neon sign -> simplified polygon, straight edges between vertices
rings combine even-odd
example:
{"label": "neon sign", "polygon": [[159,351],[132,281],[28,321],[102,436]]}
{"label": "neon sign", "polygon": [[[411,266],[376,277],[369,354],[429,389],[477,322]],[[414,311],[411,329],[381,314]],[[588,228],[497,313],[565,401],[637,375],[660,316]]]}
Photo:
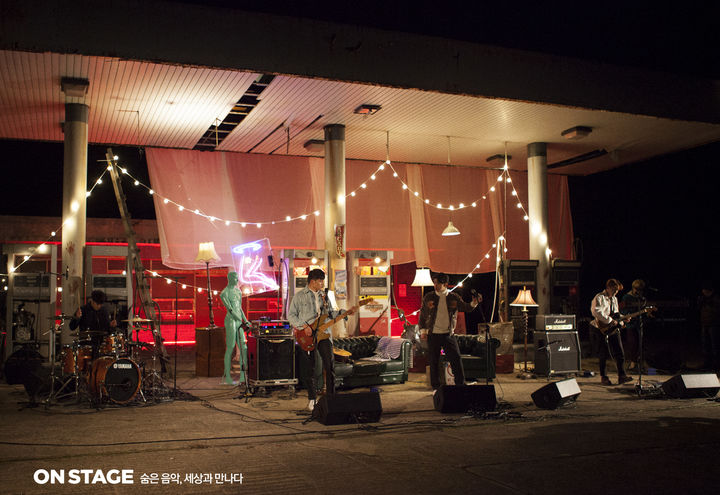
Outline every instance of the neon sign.
{"label": "neon sign", "polygon": [[239,285],[243,293],[247,295],[278,290],[278,285],[274,278],[267,275],[263,272],[273,272],[272,268],[269,264],[272,254],[269,239],[265,238],[260,240],[249,242],[231,247],[233,263],[236,272],[238,273]]}

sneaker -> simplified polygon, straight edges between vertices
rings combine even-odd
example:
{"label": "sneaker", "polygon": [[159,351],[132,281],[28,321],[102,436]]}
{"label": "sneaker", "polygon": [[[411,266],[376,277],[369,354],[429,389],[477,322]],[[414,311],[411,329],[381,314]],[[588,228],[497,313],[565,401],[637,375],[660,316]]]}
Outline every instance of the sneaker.
{"label": "sneaker", "polygon": [[625,375],[623,375],[618,377],[618,384],[621,385],[625,383],[633,381],[633,378],[629,376]]}
{"label": "sneaker", "polygon": [[308,406],[307,407],[308,411],[312,412],[314,410],[316,402],[316,400],[309,400]]}
{"label": "sneaker", "polygon": [[603,376],[602,378],[601,376],[601,384],[607,386],[611,386],[612,384],[610,380],[607,376]]}

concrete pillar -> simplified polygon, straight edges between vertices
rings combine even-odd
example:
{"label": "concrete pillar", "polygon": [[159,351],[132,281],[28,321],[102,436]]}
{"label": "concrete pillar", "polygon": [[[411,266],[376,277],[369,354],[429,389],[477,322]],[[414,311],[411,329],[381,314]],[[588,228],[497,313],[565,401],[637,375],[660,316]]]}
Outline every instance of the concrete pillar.
{"label": "concrete pillar", "polygon": [[550,297],[551,293],[550,280],[550,255],[548,251],[549,244],[548,209],[547,164],[547,154],[546,143],[537,142],[527,145],[528,183],[529,248],[529,258],[539,261],[537,272],[537,286],[535,294],[538,305],[538,314],[548,314],[550,309]]}
{"label": "concrete pillar", "polygon": [[[83,255],[86,238],[86,202],[87,178],[88,122],[89,106],[78,103],[66,103],[65,108],[64,139],[64,157],[62,219],[63,223],[61,232],[62,240],[62,259],[61,270],[64,275],[62,282],[62,312],[66,314],[74,313],[83,302]],[[68,325],[63,325],[62,344],[67,344],[71,342]]]}
{"label": "concrete pillar", "polygon": [[[345,176],[345,125],[332,124],[324,127],[325,145],[325,248],[328,253],[327,268],[328,286],[331,290],[335,290],[335,270],[346,270],[346,280],[351,277],[346,268],[348,267],[345,244],[346,233]],[[348,309],[347,299],[337,299],[337,305],[342,309]],[[343,325],[337,325],[338,331]]]}

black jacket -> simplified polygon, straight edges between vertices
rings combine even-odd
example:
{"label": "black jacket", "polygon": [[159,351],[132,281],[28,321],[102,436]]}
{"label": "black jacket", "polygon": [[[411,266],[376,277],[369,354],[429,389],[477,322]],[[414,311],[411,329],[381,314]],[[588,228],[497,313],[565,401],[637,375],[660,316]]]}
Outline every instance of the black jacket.
{"label": "black jacket", "polygon": [[[432,333],[436,318],[439,299],[440,298],[434,290],[424,295],[422,306],[418,320],[419,328],[428,330],[428,333]],[[449,329],[451,335],[454,331],[457,320],[457,310],[468,312],[475,309],[472,305],[463,301],[461,297],[454,292],[450,292],[446,296],[447,300],[448,316],[450,324]]]}

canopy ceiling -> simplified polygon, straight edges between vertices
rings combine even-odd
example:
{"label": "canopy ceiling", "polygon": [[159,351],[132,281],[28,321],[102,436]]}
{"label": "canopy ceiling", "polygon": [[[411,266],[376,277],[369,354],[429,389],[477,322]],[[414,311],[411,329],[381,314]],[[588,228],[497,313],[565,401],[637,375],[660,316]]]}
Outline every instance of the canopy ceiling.
{"label": "canopy ceiling", "polygon": [[[328,124],[345,124],[348,159],[385,160],[388,135],[390,158],[401,162],[496,167],[502,163],[486,161],[491,156],[504,153],[506,142],[510,169],[526,169],[526,144],[533,142],[548,142],[548,162],[553,173],[585,175],[660,155],[720,140],[720,125],[565,106],[462,95],[286,75],[274,75],[243,120],[214,148],[221,151],[301,156],[321,156],[323,151],[309,151],[302,146],[307,140],[324,138],[322,128]],[[89,142],[94,143],[193,149],[207,131],[214,142],[213,125],[222,121],[239,101],[256,91],[254,82],[262,79],[261,73],[136,61],[111,57],[1,50],[0,55],[0,138],[27,140],[62,141],[65,96],[60,87],[62,77],[86,78],[89,82],[88,96],[71,100],[89,105]],[[575,126],[592,127],[592,133],[583,139],[568,140],[560,136],[562,131]],[[596,151],[599,157],[566,166],[552,167],[556,163]],[[376,115],[358,115],[353,111],[362,104],[381,105]]]}

